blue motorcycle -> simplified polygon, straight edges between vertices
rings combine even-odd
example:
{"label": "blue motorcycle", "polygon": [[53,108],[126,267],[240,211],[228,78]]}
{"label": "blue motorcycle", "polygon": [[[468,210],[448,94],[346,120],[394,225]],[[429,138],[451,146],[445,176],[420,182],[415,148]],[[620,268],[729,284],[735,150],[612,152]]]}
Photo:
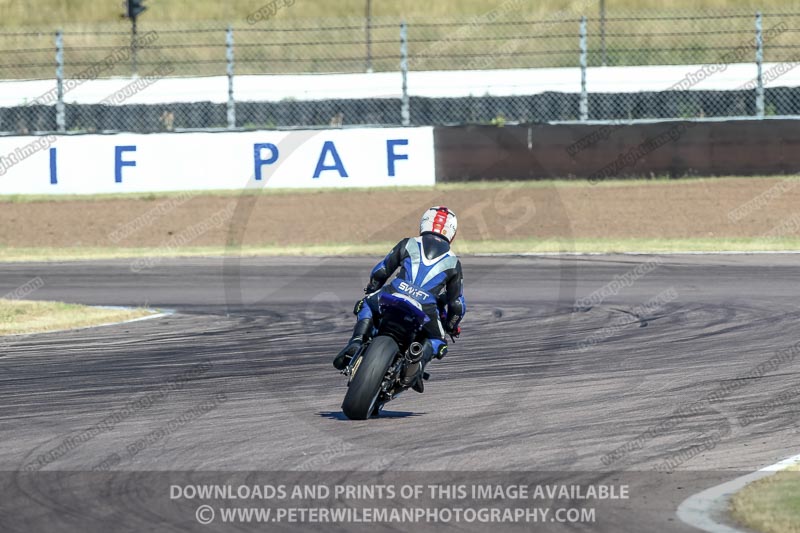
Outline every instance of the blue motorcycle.
{"label": "blue motorcycle", "polygon": [[[379,317],[375,325],[372,337],[364,342],[358,353],[353,356],[349,365],[342,371],[348,378],[348,389],[342,404],[343,413],[351,420],[364,420],[372,416],[377,416],[384,405],[410,387],[402,384],[401,379],[407,367],[420,362],[423,355],[423,326],[432,319],[426,310],[436,309],[436,300],[431,294],[407,282],[395,279],[392,283],[383,289],[379,296]],[[424,372],[423,380],[429,376]]]}

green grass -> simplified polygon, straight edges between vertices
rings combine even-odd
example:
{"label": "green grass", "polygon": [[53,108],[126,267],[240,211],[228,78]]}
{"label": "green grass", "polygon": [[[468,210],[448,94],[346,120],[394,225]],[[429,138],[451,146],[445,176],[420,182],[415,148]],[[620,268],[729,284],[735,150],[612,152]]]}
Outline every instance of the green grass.
{"label": "green grass", "polygon": [[741,524],[760,533],[800,533],[800,465],[798,465],[751,483],[732,497],[730,509],[732,516]]}
{"label": "green grass", "polygon": [[146,316],[154,312],[147,309],[113,309],[58,302],[15,300],[0,299],[0,336],[14,334],[27,334],[92,326],[123,321]]}
{"label": "green grass", "polygon": [[[562,239],[528,239],[504,241],[455,241],[453,250],[460,254],[502,253],[519,254],[554,253],[608,253],[629,252],[648,253],[693,251],[700,252],[741,251],[746,252],[800,250],[800,238],[762,239],[757,238],[713,239],[708,238],[686,239]],[[152,264],[157,265],[162,258],[177,257],[223,257],[276,256],[333,256],[382,255],[393,246],[395,242],[376,242],[372,243],[353,243],[277,246],[233,246],[185,247],[176,251],[158,248],[0,248],[0,262],[22,262],[112,259],[132,259],[153,258]],[[132,262],[133,265],[146,271],[148,262]]]}
{"label": "green grass", "polygon": [[739,251],[743,252],[800,250],[800,238],[765,239],[757,238],[727,238],[721,237],[716,239],[708,238],[665,239],[616,239],[612,238],[594,239],[527,239],[512,241],[477,241],[456,243],[455,250],[463,254],[488,253],[550,253],[555,252],[578,253],[604,253],[627,252],[648,253],[671,252],[706,252]]}
{"label": "green grass", "polygon": [[442,183],[432,186],[387,187],[371,188],[301,189],[277,188],[210,190],[175,192],[135,193],[121,193],[86,195],[0,195],[0,203],[13,203],[20,204],[38,202],[98,201],[117,200],[138,200],[155,201],[183,196],[188,199],[195,196],[231,197],[257,195],[328,195],[349,194],[353,192],[374,192],[389,191],[404,192],[481,190],[547,188],[596,188],[632,187],[646,184],[650,186],[678,186],[694,183],[702,184],[707,183],[714,184],[726,180],[761,179],[800,179],[798,175],[789,176],[756,176],[692,177],[677,179],[672,179],[665,176],[648,179],[612,179],[600,181],[594,184],[582,179],[567,180],[563,179],[523,181],[507,181],[501,180],[447,183]]}

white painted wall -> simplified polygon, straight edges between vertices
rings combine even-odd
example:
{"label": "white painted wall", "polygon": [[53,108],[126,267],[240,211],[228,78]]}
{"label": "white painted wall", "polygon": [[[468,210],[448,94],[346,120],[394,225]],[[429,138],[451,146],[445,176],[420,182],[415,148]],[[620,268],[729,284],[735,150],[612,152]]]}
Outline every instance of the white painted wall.
{"label": "white painted wall", "polygon": [[[535,94],[546,92],[580,93],[580,72],[578,68],[540,68],[532,69],[470,71],[437,71],[409,72],[409,95],[427,97],[502,96]],[[234,92],[236,101],[278,101],[286,99],[306,100],[360,98],[400,98],[401,78],[399,72],[384,73],[283,75],[244,75],[235,77]],[[588,91],[592,93],[664,91],[692,75],[700,79],[687,90],[734,90],[754,81],[756,74],[755,63],[727,65],[686,65],[619,67],[596,67],[588,69],[587,78]],[[157,104],[207,101],[221,104],[227,101],[227,78],[223,76],[186,78],[168,77],[156,80],[116,104]],[[38,99],[47,103],[54,103],[55,80],[36,81],[0,81],[0,108],[25,105]],[[95,104],[108,99],[133,82],[130,78],[88,80],[70,89],[74,81],[67,84],[66,103]],[[800,69],[796,63],[764,63],[764,74],[774,70],[779,74],[774,79],[765,75],[765,87],[800,86]]]}
{"label": "white painted wall", "polygon": [[0,194],[82,194],[261,188],[323,188],[431,185],[435,183],[433,127],[415,128],[385,128],[334,130],[135,134],[0,137]]}

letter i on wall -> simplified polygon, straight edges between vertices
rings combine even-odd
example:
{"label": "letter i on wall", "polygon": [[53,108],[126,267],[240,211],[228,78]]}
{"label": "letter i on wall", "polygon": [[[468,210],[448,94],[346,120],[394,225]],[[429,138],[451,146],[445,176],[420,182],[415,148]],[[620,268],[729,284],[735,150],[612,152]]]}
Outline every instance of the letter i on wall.
{"label": "letter i on wall", "polygon": [[49,148],[49,161],[50,179],[50,183],[55,186],[58,183],[57,178],[57,148]]}

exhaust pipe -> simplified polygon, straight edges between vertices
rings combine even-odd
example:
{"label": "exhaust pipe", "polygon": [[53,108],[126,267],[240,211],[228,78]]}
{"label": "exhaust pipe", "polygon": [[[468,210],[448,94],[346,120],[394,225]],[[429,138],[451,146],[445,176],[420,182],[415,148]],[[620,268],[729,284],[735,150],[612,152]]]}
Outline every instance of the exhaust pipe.
{"label": "exhaust pipe", "polygon": [[413,342],[408,349],[408,353],[406,357],[407,361],[411,364],[417,363],[421,360],[423,353],[423,345],[418,342]]}

